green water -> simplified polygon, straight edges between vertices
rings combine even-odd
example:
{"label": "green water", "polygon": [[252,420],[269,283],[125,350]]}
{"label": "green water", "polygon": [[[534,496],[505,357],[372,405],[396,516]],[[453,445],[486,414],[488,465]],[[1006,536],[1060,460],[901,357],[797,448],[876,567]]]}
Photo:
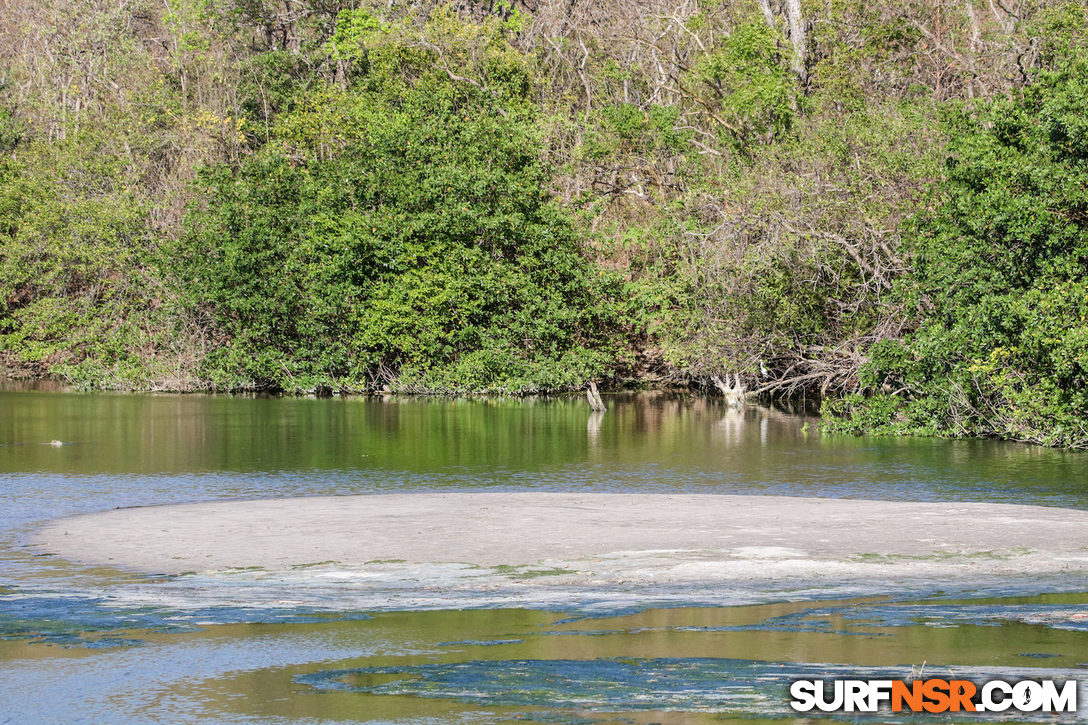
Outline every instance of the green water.
{"label": "green water", "polygon": [[494,602],[438,611],[360,611],[342,596],[307,608],[282,604],[307,581],[302,574],[270,583],[244,576],[213,581],[198,576],[158,579],[83,567],[38,554],[23,541],[43,520],[122,506],[223,499],[450,490],[537,490],[761,494],[903,500],[991,501],[1088,508],[1088,458],[1079,454],[987,441],[857,439],[822,435],[815,419],[775,409],[724,410],[716,401],[693,396],[650,394],[613,398],[605,416],[591,414],[582,399],[496,400],[297,399],[0,391],[0,636],[0,722],[296,722],[393,721],[397,722],[598,721],[700,723],[734,718],[789,719],[784,692],[788,678],[818,673],[906,675],[924,662],[932,672],[1083,672],[1088,659],[1085,584],[1073,577],[956,594],[874,591],[853,600],[812,591],[757,606],[652,608],[593,610],[553,603],[544,609],[496,609]]}

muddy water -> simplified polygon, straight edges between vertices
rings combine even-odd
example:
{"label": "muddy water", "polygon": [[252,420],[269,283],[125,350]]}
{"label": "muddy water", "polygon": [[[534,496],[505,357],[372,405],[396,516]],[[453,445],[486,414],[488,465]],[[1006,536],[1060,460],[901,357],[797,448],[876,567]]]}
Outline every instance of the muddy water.
{"label": "muddy water", "polygon": [[49,518],[116,507],[186,501],[401,491],[470,490],[576,490],[797,495],[899,500],[993,501],[1088,508],[1088,457],[995,442],[867,440],[821,435],[813,419],[772,409],[728,413],[711,401],[685,396],[643,395],[614,400],[605,416],[592,416],[582,401],[367,401],[0,392],[0,636],[0,722],[178,722],[301,721],[492,722],[506,720],[702,723],[734,718],[787,719],[786,682],[797,676],[902,676],[925,663],[927,672],[980,676],[1028,671],[1088,677],[1088,586],[1081,578],[1047,578],[1005,589],[991,582],[975,591],[873,590],[855,598],[809,590],[773,594],[776,602],[753,606],[656,608],[635,611],[565,608],[560,601],[538,610],[477,608],[449,611],[354,611],[349,600],[302,608],[290,603],[291,587],[307,586],[302,576],[284,582],[274,597],[247,572],[212,584],[198,576],[143,577],[40,557],[21,544],[27,533]]}

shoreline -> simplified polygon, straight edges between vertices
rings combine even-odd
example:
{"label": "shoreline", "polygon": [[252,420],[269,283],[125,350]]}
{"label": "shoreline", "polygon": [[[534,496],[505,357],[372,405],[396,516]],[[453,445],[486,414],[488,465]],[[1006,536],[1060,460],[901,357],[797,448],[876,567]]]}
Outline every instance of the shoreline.
{"label": "shoreline", "polygon": [[114,510],[53,521],[31,535],[33,548],[77,563],[158,575],[288,572],[309,577],[354,576],[361,582],[396,569],[419,572],[419,566],[457,570],[469,578],[488,572],[523,585],[552,587],[670,585],[689,583],[888,581],[919,579],[935,581],[1088,573],[1088,511],[1011,504],[890,502],[868,500],[698,494],[533,493],[417,493],[271,499],[164,505]]}
{"label": "shoreline", "polygon": [[[13,377],[0,374],[0,392],[58,392],[78,394],[109,393],[136,395],[233,396],[243,398],[262,397],[292,399],[360,398],[365,399],[403,398],[424,399],[502,399],[521,400],[529,398],[585,399],[586,391],[582,388],[513,392],[489,391],[419,390],[404,390],[365,388],[336,388],[328,386],[295,389],[267,388],[258,386],[216,387],[210,383],[206,385],[168,385],[128,386],[94,385],[83,387],[62,378],[44,377]],[[708,393],[708,389],[687,385],[662,385],[659,380],[632,379],[602,392],[608,396],[624,396],[644,394],[679,395],[700,395],[713,399],[721,396]],[[762,398],[754,397],[747,404],[758,405]],[[797,395],[798,400],[805,396]]]}

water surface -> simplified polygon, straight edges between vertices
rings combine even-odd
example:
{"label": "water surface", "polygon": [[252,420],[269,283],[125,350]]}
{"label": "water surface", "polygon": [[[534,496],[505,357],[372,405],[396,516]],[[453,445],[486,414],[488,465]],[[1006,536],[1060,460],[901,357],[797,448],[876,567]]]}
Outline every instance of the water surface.
{"label": "water surface", "polygon": [[[664,609],[601,612],[524,610],[360,612],[345,602],[301,609],[245,585],[252,575],[212,584],[196,576],[165,580],[82,567],[41,555],[23,545],[26,534],[48,519],[123,506],[226,499],[453,490],[521,490],[719,493],[941,501],[983,501],[1088,508],[1088,456],[992,441],[851,438],[821,434],[816,419],[771,408],[728,412],[714,401],[687,395],[647,394],[612,398],[606,415],[593,415],[581,399],[498,400],[253,398],[249,397],[0,392],[0,635],[0,721],[131,721],[336,721],[485,722],[519,718],[562,722],[619,717],[635,722],[718,722],[721,716],[784,717],[783,682],[817,670],[907,674],[911,666],[952,667],[980,673],[1019,668],[1069,672],[1085,668],[1083,581],[1050,579],[1016,591],[916,592],[873,591],[859,600],[813,591],[774,597],[807,601],[744,607],[685,607],[681,596]],[[279,584],[287,594],[302,578]]]}

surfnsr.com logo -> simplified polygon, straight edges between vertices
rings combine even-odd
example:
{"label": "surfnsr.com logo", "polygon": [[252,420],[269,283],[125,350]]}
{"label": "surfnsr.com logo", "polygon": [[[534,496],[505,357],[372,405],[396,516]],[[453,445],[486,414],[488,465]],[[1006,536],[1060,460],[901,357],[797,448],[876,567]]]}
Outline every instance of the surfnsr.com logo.
{"label": "surfnsr.com logo", "polygon": [[1008,681],[995,679],[978,684],[968,680],[927,679],[923,680],[835,680],[797,680],[790,686],[791,708],[798,712],[848,712],[869,713],[878,711],[939,713],[952,712],[1077,712],[1077,681],[1035,680]]}

